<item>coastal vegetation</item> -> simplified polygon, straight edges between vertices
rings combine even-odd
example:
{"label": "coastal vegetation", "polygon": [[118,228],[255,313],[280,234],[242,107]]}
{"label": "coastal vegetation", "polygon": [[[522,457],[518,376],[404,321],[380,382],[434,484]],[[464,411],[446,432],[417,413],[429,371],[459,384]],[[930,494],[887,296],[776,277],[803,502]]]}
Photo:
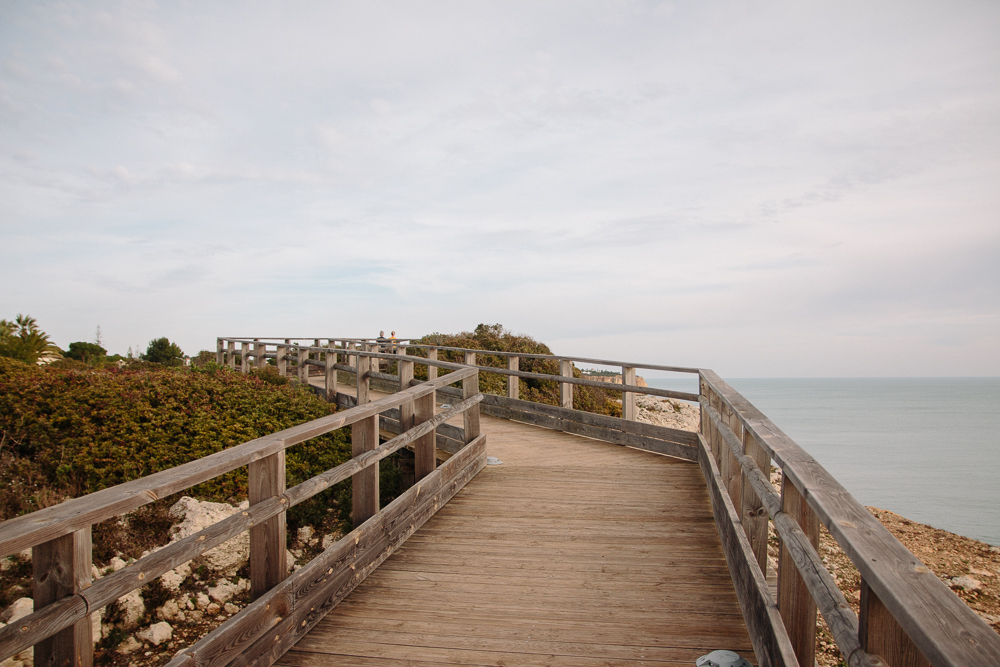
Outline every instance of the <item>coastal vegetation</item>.
{"label": "coastal vegetation", "polygon": [[[499,324],[479,324],[473,331],[454,334],[432,333],[412,342],[416,344],[474,349],[485,352],[477,355],[477,365],[496,368],[507,368],[507,357],[487,354],[491,351],[551,355],[551,351],[548,346],[524,334],[514,334]],[[578,410],[617,417],[621,417],[620,393],[586,386],[576,385],[573,392],[573,407]],[[559,405],[559,383],[554,381],[520,378],[520,399],[551,405]],[[558,375],[560,371],[557,361],[520,357],[519,370],[533,373]],[[479,383],[481,392],[495,395],[506,395],[507,377],[492,373],[480,373]],[[462,363],[464,359],[462,351],[438,350],[438,360]],[[423,380],[427,378],[426,369],[416,365],[415,378]],[[415,356],[426,356],[426,349],[414,348],[408,351]],[[583,377],[582,371],[574,366],[572,375],[577,378]]]}

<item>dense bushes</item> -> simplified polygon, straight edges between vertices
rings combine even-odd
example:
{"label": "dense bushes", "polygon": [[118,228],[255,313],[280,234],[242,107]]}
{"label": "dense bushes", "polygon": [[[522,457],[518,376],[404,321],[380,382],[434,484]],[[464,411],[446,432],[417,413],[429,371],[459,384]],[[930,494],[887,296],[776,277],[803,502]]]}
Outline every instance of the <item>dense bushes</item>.
{"label": "dense bushes", "polygon": [[[499,324],[489,325],[479,324],[473,332],[464,332],[457,334],[431,334],[414,342],[421,344],[465,348],[487,351],[518,352],[526,354],[552,354],[547,346],[526,335],[516,335],[506,330]],[[620,393],[590,387],[575,385],[573,405],[575,409],[606,415],[621,416],[621,404],[612,398],[620,398]],[[521,378],[520,383],[520,397],[524,400],[553,405],[559,405],[559,382],[553,381]],[[497,395],[506,395],[507,376],[488,372],[480,372],[480,392]],[[558,361],[525,358],[519,360],[519,370],[534,373],[559,375]],[[477,364],[482,367],[507,368],[507,357],[477,353]],[[463,352],[438,350],[438,360],[460,363],[464,361]],[[418,365],[414,376],[422,380],[427,380],[426,370]],[[409,353],[419,356],[426,356],[426,350],[412,348]],[[581,371],[573,367],[573,377],[581,378]]]}
{"label": "dense bushes", "polygon": [[[311,393],[209,364],[199,369],[181,371],[162,368],[80,370],[36,367],[8,359],[0,359],[0,520],[53,504],[65,497],[81,495],[185,463],[232,446],[331,413],[332,407]],[[350,458],[349,432],[337,431],[289,449],[287,456],[288,485],[296,484]],[[204,499],[238,502],[246,498],[246,474],[243,468],[200,485],[190,492]]]}

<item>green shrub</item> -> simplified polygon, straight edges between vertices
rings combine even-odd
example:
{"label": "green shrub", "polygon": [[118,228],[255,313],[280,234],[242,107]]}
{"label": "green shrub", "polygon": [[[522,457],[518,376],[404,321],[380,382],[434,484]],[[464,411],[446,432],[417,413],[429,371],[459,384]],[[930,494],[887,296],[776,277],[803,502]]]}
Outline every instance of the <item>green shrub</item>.
{"label": "green shrub", "polygon": [[107,355],[107,350],[95,343],[83,342],[71,342],[65,355],[66,359],[71,359],[90,364],[96,364],[106,359]]}
{"label": "green shrub", "polygon": [[[496,368],[507,368],[507,356],[488,355],[487,351],[516,352],[527,354],[552,354],[547,346],[526,335],[514,335],[499,324],[479,324],[474,331],[455,334],[434,333],[423,337],[414,343],[481,350],[477,355],[477,365]],[[620,399],[620,393],[611,390],[575,385],[573,397],[573,407],[578,410],[621,417],[621,404],[612,399]],[[554,381],[521,378],[519,396],[524,400],[552,405],[559,405],[559,383]],[[559,363],[554,360],[520,358],[518,370],[534,373],[556,375],[560,374]],[[507,376],[481,371],[479,375],[480,392],[506,396]],[[459,363],[464,363],[464,353],[439,349],[438,360]],[[426,368],[418,364],[414,374],[417,379],[427,380]],[[426,357],[426,350],[413,348],[410,354]],[[583,377],[581,371],[574,367],[573,376],[577,378]],[[439,369],[439,376],[447,373],[446,369]]]}
{"label": "green shrub", "polygon": [[[330,414],[334,408],[306,390],[273,384],[211,364],[194,371],[159,368],[91,369],[86,372],[53,368],[40,368],[8,359],[0,359],[0,520],[31,511],[65,498],[90,493],[203,457],[231,446]],[[350,459],[349,430],[342,429],[288,449],[286,459],[289,487]],[[186,493],[215,501],[241,501],[247,494],[246,470],[242,468],[195,487]]]}

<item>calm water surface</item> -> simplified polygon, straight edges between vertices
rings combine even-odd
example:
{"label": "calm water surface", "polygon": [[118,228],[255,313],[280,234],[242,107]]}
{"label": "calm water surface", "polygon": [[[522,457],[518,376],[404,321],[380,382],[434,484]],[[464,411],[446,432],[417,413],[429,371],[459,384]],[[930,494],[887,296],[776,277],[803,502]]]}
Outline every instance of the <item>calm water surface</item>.
{"label": "calm water surface", "polygon": [[[727,379],[727,381],[821,463],[863,504],[888,509],[911,519],[1000,546],[1000,378]],[[648,379],[652,386],[697,391],[694,380]]]}

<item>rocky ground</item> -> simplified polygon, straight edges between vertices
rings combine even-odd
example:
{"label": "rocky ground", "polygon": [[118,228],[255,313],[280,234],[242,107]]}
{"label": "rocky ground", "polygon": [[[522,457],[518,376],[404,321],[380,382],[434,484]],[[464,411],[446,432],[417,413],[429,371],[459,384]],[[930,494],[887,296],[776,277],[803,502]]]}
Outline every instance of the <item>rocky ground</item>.
{"label": "rocky ground", "polygon": [[700,420],[700,408],[696,405],[683,401],[646,395],[636,395],[637,421],[678,429],[693,431],[698,431]]}
{"label": "rocky ground", "polygon": [[[94,615],[95,664],[116,667],[149,667],[165,664],[178,652],[219,626],[249,603],[248,559],[249,535],[245,533],[165,574],[158,580],[121,598]],[[183,497],[168,509],[174,523],[169,532],[169,543],[186,537],[245,508],[246,504],[236,507],[223,503],[201,502],[188,497]],[[0,628],[33,612],[33,601],[30,597],[31,550],[0,560],[0,585],[13,592],[22,591],[25,595],[17,599],[0,613]],[[289,571],[296,569],[333,543],[339,536],[338,531],[319,536],[311,527],[298,530],[287,556]],[[107,564],[93,566],[92,575],[97,579],[126,567],[132,559],[122,554],[111,558]],[[29,649],[0,663],[0,667],[33,667],[33,650]],[[163,545],[151,545],[142,555],[146,555]],[[129,533],[127,516],[122,529]]]}

